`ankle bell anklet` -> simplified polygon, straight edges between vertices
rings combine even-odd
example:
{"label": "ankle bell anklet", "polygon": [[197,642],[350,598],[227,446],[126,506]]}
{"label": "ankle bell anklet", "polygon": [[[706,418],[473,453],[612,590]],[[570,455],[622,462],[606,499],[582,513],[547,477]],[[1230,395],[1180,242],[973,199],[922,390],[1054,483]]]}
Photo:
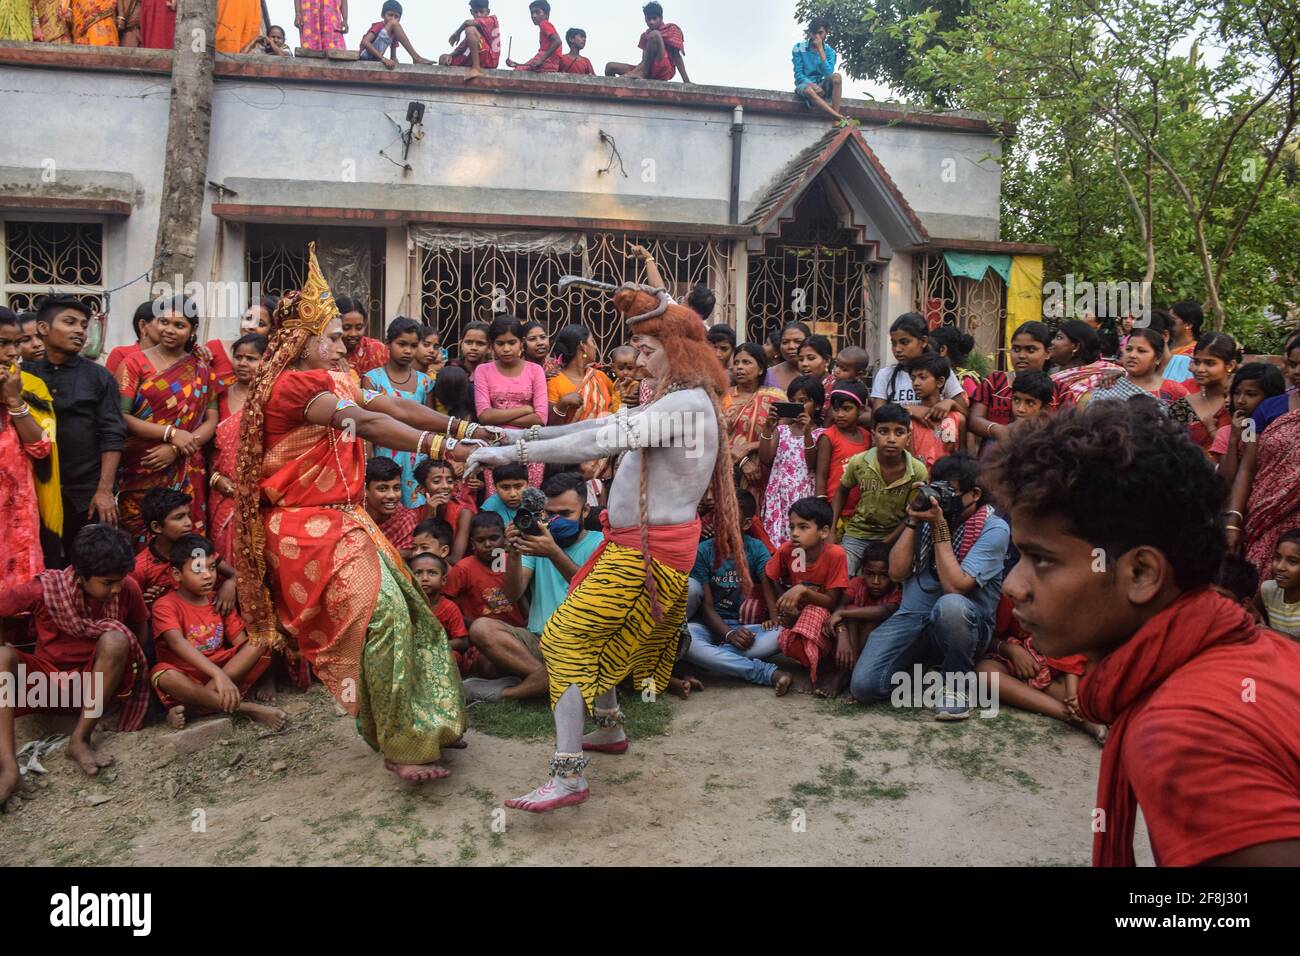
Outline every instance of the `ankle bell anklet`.
{"label": "ankle bell anklet", "polygon": [[606,729],[625,724],[625,717],[621,709],[616,709],[612,711],[606,711],[596,708],[593,712],[593,721],[598,728]]}
{"label": "ankle bell anklet", "polygon": [[583,753],[566,754],[557,752],[551,759],[549,769],[551,777],[569,778],[580,777],[589,763],[589,758]]}

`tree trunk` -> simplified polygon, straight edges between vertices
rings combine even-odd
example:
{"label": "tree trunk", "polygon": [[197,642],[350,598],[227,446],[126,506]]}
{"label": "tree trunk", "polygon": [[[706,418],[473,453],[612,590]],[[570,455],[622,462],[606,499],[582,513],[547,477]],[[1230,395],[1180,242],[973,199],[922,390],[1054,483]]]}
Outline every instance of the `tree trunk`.
{"label": "tree trunk", "polygon": [[168,133],[155,258],[161,262],[156,279],[171,283],[179,276],[182,286],[172,293],[181,294],[185,283],[193,279],[206,186],[212,107],[216,5],[212,0],[178,0],[173,55]]}

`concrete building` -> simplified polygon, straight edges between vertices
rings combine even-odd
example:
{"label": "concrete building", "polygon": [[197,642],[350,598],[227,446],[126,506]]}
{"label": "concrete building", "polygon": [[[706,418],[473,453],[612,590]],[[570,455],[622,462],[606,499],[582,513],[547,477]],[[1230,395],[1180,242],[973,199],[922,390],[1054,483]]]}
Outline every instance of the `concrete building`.
{"label": "concrete building", "polygon": [[[611,281],[644,278],[628,242],[649,245],[679,297],[700,281],[715,289],[717,316],[753,340],[797,317],[888,362],[887,324],[898,314],[916,309],[971,330],[987,352],[997,347],[1006,301],[1005,284],[992,270],[978,280],[953,276],[943,253],[1041,255],[1048,247],[999,242],[999,136],[987,118],[968,113],[926,114],[859,100],[846,105],[861,128],[833,129],[811,115],[796,96],[772,92],[500,71],[468,86],[458,70],[318,60],[217,56],[206,203],[195,278],[207,284],[207,336],[230,339],[253,284],[276,294],[301,282],[306,244],[315,239],[335,293],[367,300],[374,331],[399,314],[436,324],[449,344],[465,324],[507,310],[556,328],[572,320],[590,324],[608,348],[626,334],[602,297],[579,291],[558,294],[553,280],[571,272]],[[170,52],[0,43],[0,219],[4,222],[1,300],[18,309],[49,288],[74,290],[107,307],[107,347],[131,341],[130,315],[168,270],[153,263],[168,118]]]}

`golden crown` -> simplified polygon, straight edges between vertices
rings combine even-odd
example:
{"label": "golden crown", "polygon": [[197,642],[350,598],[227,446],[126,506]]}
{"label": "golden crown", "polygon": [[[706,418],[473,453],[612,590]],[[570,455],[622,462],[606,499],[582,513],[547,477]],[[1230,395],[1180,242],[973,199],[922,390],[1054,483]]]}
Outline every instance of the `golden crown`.
{"label": "golden crown", "polygon": [[340,316],[335,300],[319,266],[313,241],[309,246],[308,275],[302,291],[288,294],[282,302],[279,310],[282,314],[284,328],[305,330],[314,335],[321,335],[332,320]]}

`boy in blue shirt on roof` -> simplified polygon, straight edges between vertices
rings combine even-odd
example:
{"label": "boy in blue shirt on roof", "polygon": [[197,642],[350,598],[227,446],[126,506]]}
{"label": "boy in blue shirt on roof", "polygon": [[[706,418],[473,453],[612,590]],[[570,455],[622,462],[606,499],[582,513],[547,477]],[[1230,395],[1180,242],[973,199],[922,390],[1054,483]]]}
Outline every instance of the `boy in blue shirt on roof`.
{"label": "boy in blue shirt on roof", "polygon": [[794,46],[792,53],[796,92],[803,96],[808,106],[842,123],[847,118],[840,112],[842,96],[842,77],[835,71],[839,54],[828,44],[829,20],[823,17],[814,17],[809,24],[807,38]]}

